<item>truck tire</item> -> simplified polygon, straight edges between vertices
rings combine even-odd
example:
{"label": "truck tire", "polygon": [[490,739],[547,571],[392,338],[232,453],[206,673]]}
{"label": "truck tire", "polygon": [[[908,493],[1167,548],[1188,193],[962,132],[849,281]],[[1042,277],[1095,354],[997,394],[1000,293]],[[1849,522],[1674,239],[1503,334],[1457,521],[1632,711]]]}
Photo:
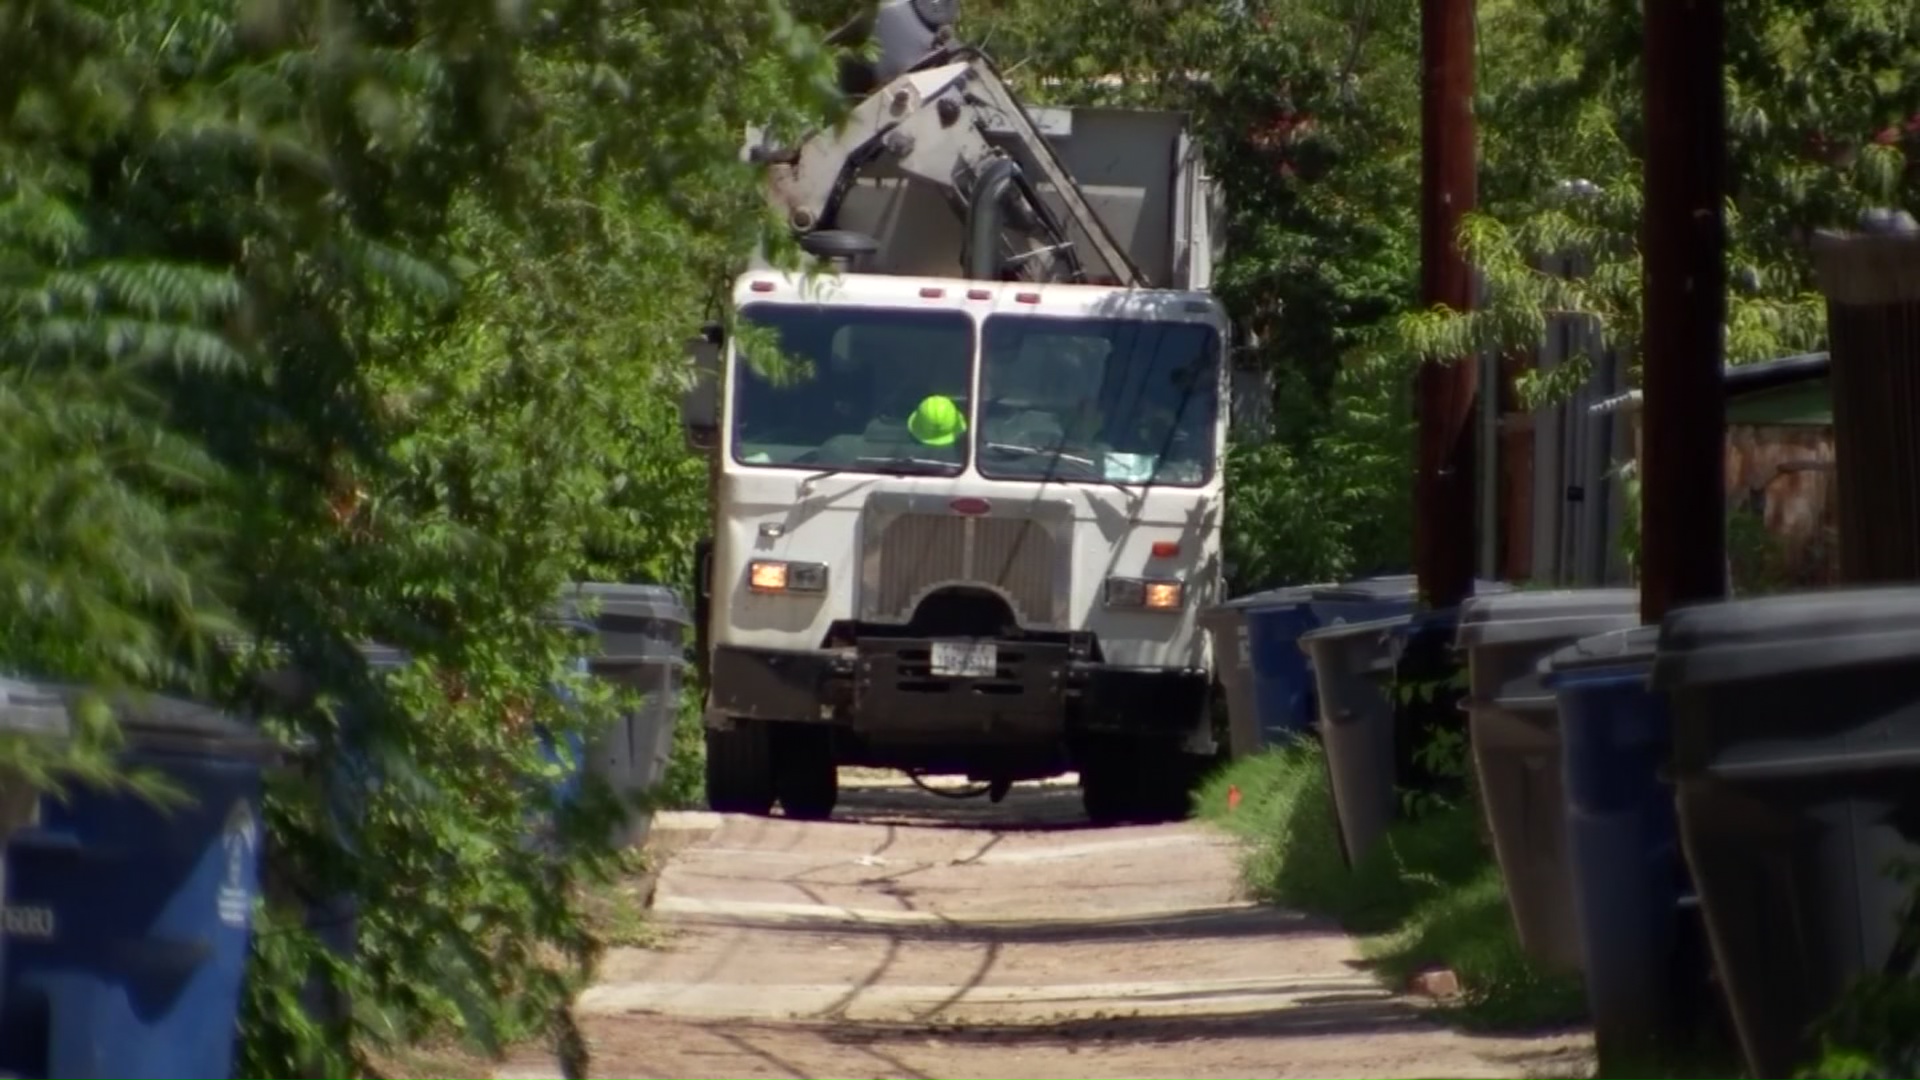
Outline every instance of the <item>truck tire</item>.
{"label": "truck tire", "polygon": [[708,807],[715,812],[764,816],[770,813],[776,797],[769,733],[765,723],[741,720],[728,730],[707,729],[705,733],[706,758],[705,775]]}
{"label": "truck tire", "polygon": [[1082,805],[1090,821],[1098,825],[1158,823],[1185,819],[1190,807],[1189,795],[1195,772],[1188,756],[1170,748],[1124,745],[1101,747],[1088,755],[1081,768]]}
{"label": "truck tire", "polygon": [[1131,817],[1131,794],[1127,788],[1127,777],[1110,759],[1098,762],[1090,761],[1083,764],[1081,771],[1082,800],[1084,812],[1093,824],[1101,826],[1123,824]]}
{"label": "truck tire", "polygon": [[774,786],[783,812],[787,818],[808,821],[828,820],[837,804],[838,787],[831,732],[823,728],[794,724],[776,726],[773,735]]}

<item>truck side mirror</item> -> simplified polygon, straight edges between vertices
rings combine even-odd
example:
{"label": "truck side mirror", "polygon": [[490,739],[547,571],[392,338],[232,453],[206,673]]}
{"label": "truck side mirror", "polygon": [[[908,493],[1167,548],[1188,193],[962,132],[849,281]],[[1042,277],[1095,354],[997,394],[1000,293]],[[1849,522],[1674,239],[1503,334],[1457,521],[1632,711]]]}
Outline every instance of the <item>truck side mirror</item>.
{"label": "truck side mirror", "polygon": [[680,406],[683,429],[688,447],[698,452],[711,451],[718,443],[719,406],[724,333],[720,324],[710,323],[703,327],[701,335],[687,342],[686,351],[692,367],[693,382],[683,395]]}

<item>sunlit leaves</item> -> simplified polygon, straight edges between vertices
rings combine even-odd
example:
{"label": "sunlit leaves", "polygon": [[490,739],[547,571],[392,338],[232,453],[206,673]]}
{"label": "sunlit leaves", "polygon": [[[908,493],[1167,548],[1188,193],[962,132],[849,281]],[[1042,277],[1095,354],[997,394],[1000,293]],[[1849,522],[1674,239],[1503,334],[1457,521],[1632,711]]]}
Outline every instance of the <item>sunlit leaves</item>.
{"label": "sunlit leaves", "polygon": [[[748,123],[796,132],[828,120],[838,104],[819,35],[766,0],[496,4],[181,0],[155,4],[28,0],[0,6],[0,306],[1,581],[15,615],[0,633],[0,660],[89,680],[189,686],[268,710],[271,728],[312,747],[303,770],[275,776],[268,812],[280,875],[359,897],[362,950],[350,966],[325,957],[295,908],[269,906],[249,990],[242,1070],[254,1075],[347,1074],[355,1048],[453,1032],[489,1045],[549,1026],[595,947],[576,906],[578,884],[607,868],[604,798],[557,817],[569,858],[527,840],[553,774],[534,732],[590,734],[614,716],[609,693],[561,675],[579,644],[549,623],[553,599],[570,578],[678,579],[704,520],[704,469],[681,448],[670,388],[690,334],[768,222],[755,171],[737,153]],[[324,1030],[299,1012],[297,991],[315,964],[363,1005],[346,1030]],[[417,660],[391,682],[370,676],[354,645],[370,638],[405,646]],[[261,699],[251,675],[291,665],[313,686],[301,700]],[[569,681],[583,708],[567,709],[551,691]]]}

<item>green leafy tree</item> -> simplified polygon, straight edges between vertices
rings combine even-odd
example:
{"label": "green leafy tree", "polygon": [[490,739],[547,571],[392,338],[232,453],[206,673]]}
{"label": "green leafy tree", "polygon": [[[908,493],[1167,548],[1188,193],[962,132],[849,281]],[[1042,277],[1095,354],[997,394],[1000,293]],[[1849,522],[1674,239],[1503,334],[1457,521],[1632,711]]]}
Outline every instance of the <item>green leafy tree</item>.
{"label": "green leafy tree", "polygon": [[1236,5],[1180,5],[1108,0],[1062,9],[1020,0],[969,3],[962,13],[962,36],[987,47],[1029,100],[1187,109],[1229,206],[1225,261],[1217,270],[1215,289],[1257,343],[1249,357],[1273,379],[1277,440],[1271,445],[1235,447],[1230,463],[1227,535],[1231,584],[1238,591],[1291,581],[1317,580],[1406,564],[1411,471],[1406,363],[1363,349],[1413,298],[1417,264],[1417,17],[1410,0],[1256,0]]}
{"label": "green leafy tree", "polygon": [[[682,454],[672,413],[679,345],[764,223],[754,173],[736,154],[747,124],[818,124],[835,104],[821,41],[777,3],[450,3],[11,0],[0,6],[0,99],[6,103],[0,253],[8,320],[0,377],[6,471],[0,575],[30,617],[10,621],[0,646],[8,666],[84,681],[209,694],[256,712],[304,750],[300,766],[274,775],[267,807],[275,894],[258,922],[240,1069],[247,1075],[344,1075],[366,1047],[452,1032],[489,1047],[556,1027],[596,948],[579,891],[616,866],[604,838],[615,807],[601,784],[561,802],[548,748],[591,737],[615,715],[609,695],[565,673],[581,645],[550,618],[564,583],[586,576],[673,579],[703,516],[703,473]],[[360,948],[346,959],[321,950],[301,902],[338,893],[358,898]],[[6,766],[104,777],[114,741],[108,724],[93,746],[43,760],[8,742]],[[352,994],[354,1010],[330,1020],[301,1008],[310,976]],[[371,639],[405,648],[412,661],[392,678],[374,678],[356,646]]]}

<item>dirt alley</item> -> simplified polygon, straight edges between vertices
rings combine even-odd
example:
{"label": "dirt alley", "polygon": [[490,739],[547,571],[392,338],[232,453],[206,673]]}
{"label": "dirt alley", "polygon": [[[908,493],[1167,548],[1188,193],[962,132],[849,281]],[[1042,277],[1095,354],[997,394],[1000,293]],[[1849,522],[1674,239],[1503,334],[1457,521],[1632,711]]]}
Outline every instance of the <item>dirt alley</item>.
{"label": "dirt alley", "polygon": [[[577,1006],[597,1077],[723,1077],[1500,1077],[1581,1075],[1585,1038],[1491,1039],[1451,1033],[1423,1017],[1417,1004],[1387,993],[1362,967],[1348,938],[1325,924],[1242,901],[1231,841],[1200,823],[1097,829],[1084,823],[1075,786],[1022,784],[1000,805],[937,798],[910,787],[866,781],[845,791],[834,822],[818,823],[699,814],[665,815],[656,826],[655,846],[671,852],[654,893],[654,916],[667,930],[663,949],[617,949]],[[550,1062],[514,1061],[498,1077],[559,1076]]]}

